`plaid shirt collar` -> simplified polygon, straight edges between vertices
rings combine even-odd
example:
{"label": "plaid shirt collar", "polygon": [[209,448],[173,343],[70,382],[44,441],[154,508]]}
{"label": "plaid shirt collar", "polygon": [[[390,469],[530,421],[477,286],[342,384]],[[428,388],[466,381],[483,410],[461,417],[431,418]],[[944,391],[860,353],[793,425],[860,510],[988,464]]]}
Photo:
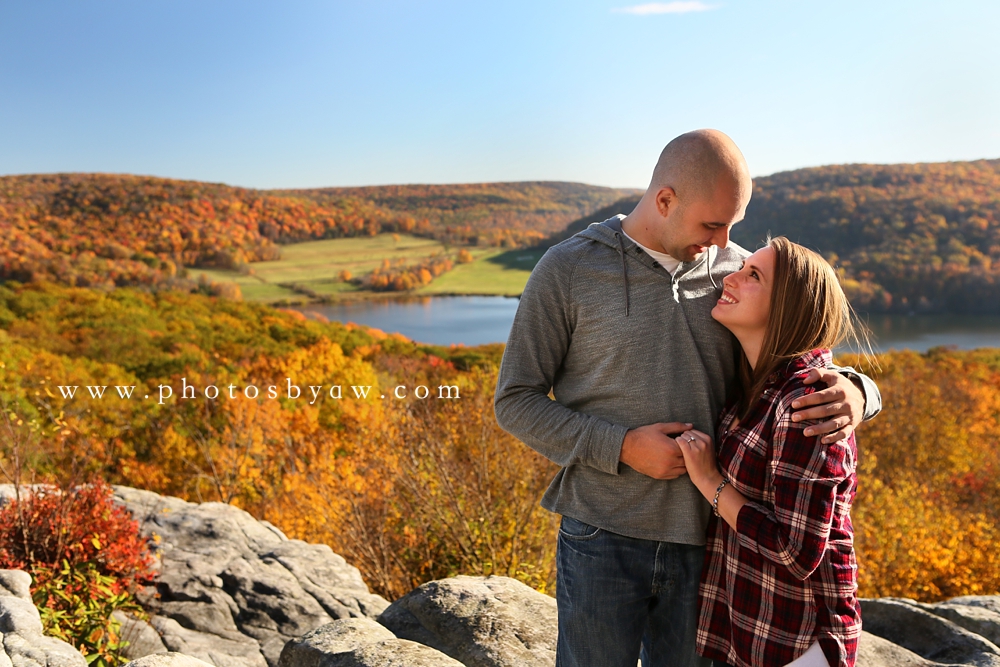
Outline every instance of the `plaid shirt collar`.
{"label": "plaid shirt collar", "polygon": [[765,385],[765,389],[784,382],[790,377],[798,373],[816,368],[825,368],[832,364],[833,359],[832,352],[828,349],[816,349],[803,355],[798,356],[792,359],[785,365],[781,366],[770,375]]}

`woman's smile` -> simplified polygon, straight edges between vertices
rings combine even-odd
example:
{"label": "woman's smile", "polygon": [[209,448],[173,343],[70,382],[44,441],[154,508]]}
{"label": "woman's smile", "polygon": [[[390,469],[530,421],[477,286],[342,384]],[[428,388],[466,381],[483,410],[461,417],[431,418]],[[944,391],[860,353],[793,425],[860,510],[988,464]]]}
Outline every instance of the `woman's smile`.
{"label": "woman's smile", "polygon": [[737,299],[729,292],[724,290],[717,303],[721,305],[733,304],[738,303],[738,299]]}

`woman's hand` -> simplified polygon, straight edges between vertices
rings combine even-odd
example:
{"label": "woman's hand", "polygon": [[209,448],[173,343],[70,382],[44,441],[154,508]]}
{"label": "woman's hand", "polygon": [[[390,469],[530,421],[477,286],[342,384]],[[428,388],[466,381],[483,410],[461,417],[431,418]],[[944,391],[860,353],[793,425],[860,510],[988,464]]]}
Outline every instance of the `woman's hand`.
{"label": "woman's hand", "polygon": [[686,431],[675,439],[683,454],[686,469],[692,481],[704,495],[710,499],[714,497],[715,489],[723,478],[718,469],[714,445],[712,438],[706,434],[694,429]]}

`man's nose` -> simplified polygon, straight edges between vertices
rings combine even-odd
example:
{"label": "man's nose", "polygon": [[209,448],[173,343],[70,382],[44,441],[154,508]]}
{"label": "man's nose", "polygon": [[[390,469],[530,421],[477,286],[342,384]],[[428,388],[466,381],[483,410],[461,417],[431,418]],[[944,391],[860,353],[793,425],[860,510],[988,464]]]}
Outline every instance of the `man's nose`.
{"label": "man's nose", "polygon": [[726,248],[728,244],[730,228],[727,225],[716,230],[712,237],[712,245],[716,245],[720,248]]}

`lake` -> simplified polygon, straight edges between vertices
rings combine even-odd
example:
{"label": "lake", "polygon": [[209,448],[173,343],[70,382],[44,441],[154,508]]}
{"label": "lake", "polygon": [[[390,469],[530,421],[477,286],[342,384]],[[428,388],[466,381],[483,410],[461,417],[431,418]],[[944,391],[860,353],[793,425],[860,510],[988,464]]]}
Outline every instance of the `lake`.
{"label": "lake", "polygon": [[515,298],[484,296],[445,296],[439,297],[423,297],[405,300],[366,301],[331,305],[312,305],[296,308],[308,316],[310,312],[316,312],[331,320],[356,323],[380,329],[386,332],[398,332],[416,341],[440,345],[463,344],[469,346],[506,341],[519,300]]}
{"label": "lake", "polygon": [[[501,297],[453,296],[449,297],[433,297],[396,301],[371,301],[332,305],[312,305],[296,308],[305,314],[318,313],[330,320],[359,323],[389,332],[399,332],[416,341],[440,345],[463,344],[469,346],[495,342],[506,342],[519,299]],[[972,349],[980,347],[1000,347],[1000,317],[928,316],[871,315],[864,318],[873,332],[876,350],[910,349],[922,352],[936,346],[953,346],[959,349]]]}

